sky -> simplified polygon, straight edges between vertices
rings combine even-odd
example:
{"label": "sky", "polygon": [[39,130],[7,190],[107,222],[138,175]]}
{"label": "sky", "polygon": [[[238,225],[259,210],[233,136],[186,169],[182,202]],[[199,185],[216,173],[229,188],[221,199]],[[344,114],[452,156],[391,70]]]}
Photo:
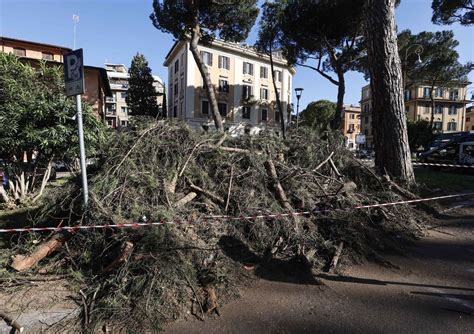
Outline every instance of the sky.
{"label": "sky", "polygon": [[[0,36],[29,40],[73,48],[74,40],[72,14],[79,15],[80,19],[77,28],[76,47],[84,49],[84,57],[86,65],[103,66],[105,62],[120,63],[130,66],[132,57],[138,52],[145,55],[153,72],[165,80],[167,79],[167,70],[163,65],[164,58],[174,42],[173,37],[156,29],[149,18],[152,11],[152,0],[0,0]],[[431,24],[431,0],[402,0],[396,14],[398,30],[410,29],[414,33],[425,31],[453,30],[459,43],[457,48],[461,62],[474,61],[474,29],[455,24],[448,26],[440,26]],[[300,103],[300,111],[310,102],[321,99],[336,100],[337,88],[311,69],[298,67],[292,86],[304,88]],[[351,72],[346,74],[346,90],[345,103],[359,105],[361,89],[366,83],[362,75],[356,72]],[[257,30],[257,23],[246,41],[249,45],[255,41]],[[474,73],[471,73],[469,79],[474,83]]]}

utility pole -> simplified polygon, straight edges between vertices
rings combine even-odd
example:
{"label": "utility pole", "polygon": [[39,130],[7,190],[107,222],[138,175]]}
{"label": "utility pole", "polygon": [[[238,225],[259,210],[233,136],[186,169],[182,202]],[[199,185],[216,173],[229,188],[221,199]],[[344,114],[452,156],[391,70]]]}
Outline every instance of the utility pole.
{"label": "utility pole", "polygon": [[72,19],[74,23],[74,36],[73,45],[73,49],[76,49],[76,26],[79,21],[79,16],[75,14],[73,14]]}

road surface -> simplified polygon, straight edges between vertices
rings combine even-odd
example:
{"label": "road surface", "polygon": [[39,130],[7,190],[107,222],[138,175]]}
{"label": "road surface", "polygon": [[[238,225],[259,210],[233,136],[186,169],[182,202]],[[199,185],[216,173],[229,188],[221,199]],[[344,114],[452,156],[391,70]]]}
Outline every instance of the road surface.
{"label": "road surface", "polygon": [[275,280],[259,280],[251,287],[242,292],[242,297],[221,308],[221,316],[203,322],[196,320],[181,321],[166,326],[165,333],[319,333],[474,333],[474,207],[446,211],[441,218],[431,222],[427,237],[407,248],[405,254],[386,257],[397,269],[383,267],[373,264],[358,265],[348,269],[341,275],[320,274],[316,277],[323,285]]}

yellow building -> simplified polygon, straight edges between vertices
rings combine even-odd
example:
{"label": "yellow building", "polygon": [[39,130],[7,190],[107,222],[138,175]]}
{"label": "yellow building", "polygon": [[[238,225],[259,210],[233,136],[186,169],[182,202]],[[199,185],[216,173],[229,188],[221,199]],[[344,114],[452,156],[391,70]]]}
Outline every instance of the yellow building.
{"label": "yellow building", "polygon": [[471,107],[466,108],[466,118],[465,127],[465,131],[474,131],[474,106],[469,106]]}
{"label": "yellow building", "polygon": [[[466,95],[468,82],[454,82],[447,88],[439,87],[435,87],[434,92],[435,103],[433,128],[441,133],[447,133],[460,131],[464,131],[465,127],[466,111],[466,106],[470,101],[466,100]],[[432,109],[430,96],[431,88],[424,84],[416,84],[405,90],[404,94],[405,108],[407,118],[411,121],[416,121],[423,120],[430,121]],[[366,136],[366,148],[373,148],[373,135],[371,111],[372,109],[370,84],[362,87],[361,109],[362,107],[362,131]]]}
{"label": "yellow building", "polygon": [[[245,132],[256,133],[263,129],[268,128],[278,133],[280,128],[280,118],[276,103],[276,95],[272,81],[269,57],[257,53],[253,48],[244,45],[216,40],[210,45],[198,45],[201,57],[206,65],[217,96],[219,110],[222,116],[226,130],[234,134],[240,134]],[[213,128],[213,124],[210,106],[200,73],[189,49],[189,41],[178,41],[171,49],[166,57],[164,65],[168,67],[168,116],[185,120],[190,125],[196,128]],[[289,66],[279,53],[274,53],[274,63],[277,86],[285,115],[285,119],[289,119],[288,109],[291,102],[292,90],[292,80],[295,70]]]}
{"label": "yellow building", "polygon": [[358,145],[356,143],[356,135],[361,132],[361,109],[359,106],[349,105],[344,105],[343,117],[341,127],[344,135],[346,146],[349,150],[353,150],[357,149]]}
{"label": "yellow building", "polygon": [[[70,48],[42,43],[23,40],[5,37],[0,36],[0,43],[1,51],[7,53],[12,53],[19,57],[33,66],[37,66],[39,61],[43,60],[52,65],[62,66],[63,62],[63,54],[73,51]],[[83,97],[92,107],[95,114],[101,119],[105,119],[105,96],[111,96],[111,92],[109,83],[105,69],[91,66],[84,66],[85,93]]]}
{"label": "yellow building", "polygon": [[[129,86],[128,79],[129,81],[129,75],[126,66],[122,64],[114,64],[106,63],[105,65],[110,83],[112,93],[112,97],[107,97],[106,102],[106,110],[105,108],[107,125],[112,128],[123,127],[127,127],[129,120],[129,108],[126,102],[127,93]],[[164,88],[163,80],[154,74],[154,86],[157,93],[157,104],[161,112],[162,107]]]}

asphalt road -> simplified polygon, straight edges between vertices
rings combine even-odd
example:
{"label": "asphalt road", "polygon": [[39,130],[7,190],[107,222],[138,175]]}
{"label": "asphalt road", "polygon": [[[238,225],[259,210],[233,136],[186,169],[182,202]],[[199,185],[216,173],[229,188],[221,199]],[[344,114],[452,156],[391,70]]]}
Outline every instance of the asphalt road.
{"label": "asphalt road", "polygon": [[181,321],[167,326],[165,332],[172,333],[349,333],[474,333],[474,207],[446,211],[440,219],[432,221],[426,237],[407,249],[404,255],[388,256],[388,260],[399,268],[393,269],[372,264],[355,265],[340,275],[321,274],[316,277],[323,285],[273,280],[259,280],[253,286],[242,292],[242,297],[221,308],[221,316],[203,322],[196,320]]}

